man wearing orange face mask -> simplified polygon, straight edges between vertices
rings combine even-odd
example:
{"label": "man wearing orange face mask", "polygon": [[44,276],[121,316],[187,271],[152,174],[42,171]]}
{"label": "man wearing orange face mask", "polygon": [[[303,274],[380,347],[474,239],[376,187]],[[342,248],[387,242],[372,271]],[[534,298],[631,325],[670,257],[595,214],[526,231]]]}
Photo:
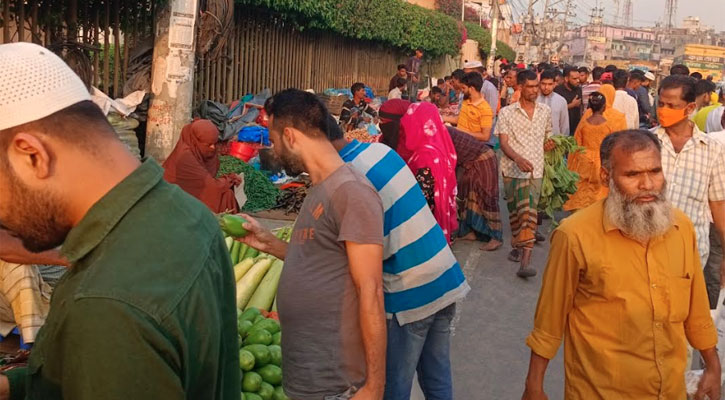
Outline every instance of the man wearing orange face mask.
{"label": "man wearing orange face mask", "polygon": [[657,114],[661,125],[653,130],[662,143],[662,162],[670,201],[690,218],[695,228],[701,264],[704,268],[708,292],[712,308],[715,304],[720,286],[720,276],[725,277],[725,273],[721,273],[725,267],[725,263],[721,261],[718,265],[710,265],[706,267],[710,246],[709,233],[712,225],[717,232],[716,238],[722,243],[725,238],[725,147],[715,140],[702,133],[690,119],[690,115],[696,110],[696,81],[691,77],[673,75],[664,79],[660,87]]}

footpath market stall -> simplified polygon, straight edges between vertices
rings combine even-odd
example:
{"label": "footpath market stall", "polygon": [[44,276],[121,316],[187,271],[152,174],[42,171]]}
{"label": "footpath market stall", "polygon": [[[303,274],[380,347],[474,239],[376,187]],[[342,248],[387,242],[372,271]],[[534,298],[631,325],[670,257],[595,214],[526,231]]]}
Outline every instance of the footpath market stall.
{"label": "footpath market stall", "polygon": [[[281,386],[283,373],[282,369],[281,330],[276,311],[276,297],[279,281],[284,265],[283,261],[258,251],[236,240],[247,233],[242,226],[245,220],[237,215],[220,215],[219,220],[234,267],[234,275],[236,283],[236,303],[238,311],[238,323],[240,368],[242,375],[242,400],[288,400]],[[274,230],[280,239],[288,241],[292,231],[292,225],[287,225]]]}

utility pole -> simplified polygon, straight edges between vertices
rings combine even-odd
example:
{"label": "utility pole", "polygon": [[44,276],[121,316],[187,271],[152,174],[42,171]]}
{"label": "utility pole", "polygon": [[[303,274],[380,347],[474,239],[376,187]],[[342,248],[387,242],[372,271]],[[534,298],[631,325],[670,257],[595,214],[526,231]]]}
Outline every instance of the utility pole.
{"label": "utility pole", "polygon": [[630,27],[633,25],[633,7],[632,0],[624,0],[623,12],[622,13],[623,25]]}
{"label": "utility pole", "polygon": [[558,40],[562,41],[568,29],[569,17],[575,17],[576,15],[572,10],[576,7],[572,0],[566,0],[565,12],[561,13],[563,16],[562,22],[559,29],[558,35]]}
{"label": "utility pole", "polygon": [[573,0],[567,0],[564,14],[561,36],[559,37],[563,37],[565,32],[568,30],[568,21],[569,17],[575,17],[576,15],[572,10],[576,7],[573,3]]}
{"label": "utility pole", "polygon": [[517,62],[519,57],[521,57],[524,63],[527,63],[532,39],[535,32],[534,20],[533,11],[533,6],[537,0],[529,0],[527,15],[525,21],[525,45],[523,54],[517,57]]}
{"label": "utility pole", "polygon": [[620,25],[620,18],[621,4],[621,0],[614,0],[614,9],[615,7],[614,13],[614,17],[613,24],[616,25]]}
{"label": "utility pole", "polygon": [[500,13],[499,4],[499,0],[491,0],[492,4],[492,12],[491,39],[491,45],[487,65],[487,71],[493,71],[497,42],[497,36],[499,23]]}
{"label": "utility pole", "polygon": [[[602,30],[603,14],[604,8],[593,7],[591,10],[589,26],[586,29],[585,43],[584,62],[592,66],[594,65],[594,61],[589,52],[589,42],[591,34],[595,34],[597,38],[601,38],[603,35]],[[598,7],[598,1],[597,4]]]}
{"label": "utility pole", "polygon": [[665,0],[665,23],[666,27],[669,31],[676,26],[676,22],[677,0]]}
{"label": "utility pole", "polygon": [[542,44],[538,47],[538,60],[536,61],[541,61],[545,57],[548,63],[549,46],[551,39],[551,35],[550,31],[551,29],[549,17],[550,13],[549,7],[550,3],[550,0],[545,0],[544,9],[543,19],[542,23],[543,35],[543,40]]}
{"label": "utility pole", "polygon": [[161,163],[167,158],[178,141],[182,127],[191,121],[193,94],[193,78],[195,59],[196,37],[196,26],[198,11],[198,0],[169,0],[159,12],[155,21],[155,36],[151,87],[152,95],[148,113],[146,153]]}

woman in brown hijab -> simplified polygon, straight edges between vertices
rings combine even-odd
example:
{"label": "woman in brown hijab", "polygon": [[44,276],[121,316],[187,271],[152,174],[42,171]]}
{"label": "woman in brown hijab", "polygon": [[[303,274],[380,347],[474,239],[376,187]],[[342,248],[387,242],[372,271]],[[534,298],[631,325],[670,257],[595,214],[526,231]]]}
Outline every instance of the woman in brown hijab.
{"label": "woman in brown hijab", "polygon": [[188,124],[182,129],[181,136],[176,146],[163,165],[165,170],[164,177],[168,182],[180,186],[183,190],[201,201],[209,207],[213,213],[228,212],[238,212],[238,207],[235,197],[233,188],[241,182],[238,176],[231,174],[216,178],[219,168],[219,161],[216,148],[219,132],[217,128],[211,121],[201,119]]}

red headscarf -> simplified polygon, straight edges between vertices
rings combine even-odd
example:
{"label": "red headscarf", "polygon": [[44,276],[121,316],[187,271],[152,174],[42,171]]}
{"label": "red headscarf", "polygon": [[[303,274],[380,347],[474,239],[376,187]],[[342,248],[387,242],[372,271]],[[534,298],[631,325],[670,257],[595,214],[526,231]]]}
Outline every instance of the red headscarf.
{"label": "red headscarf", "polygon": [[397,99],[394,99],[384,102],[379,111],[380,123],[380,127],[382,134],[381,144],[383,143],[394,149],[397,149],[398,145],[400,125],[400,120],[407,110],[411,103],[407,100]]}
{"label": "red headscarf", "polygon": [[400,134],[397,152],[406,162],[414,174],[421,168],[429,168],[435,180],[435,203],[434,216],[441,227],[446,237],[450,241],[451,234],[457,231],[458,227],[456,199],[457,185],[455,169],[457,161],[457,155],[451,139],[436,107],[427,101],[410,105],[400,123]]}
{"label": "red headscarf", "polygon": [[206,143],[213,143],[217,140],[219,133],[218,128],[210,121],[201,119],[188,124],[182,129],[181,136],[176,146],[163,165],[165,170],[164,177],[169,183],[177,184],[181,188],[207,205],[213,212],[238,211],[238,207],[235,199],[231,179],[224,177],[216,178],[219,168],[219,161],[216,149],[210,149]]}

